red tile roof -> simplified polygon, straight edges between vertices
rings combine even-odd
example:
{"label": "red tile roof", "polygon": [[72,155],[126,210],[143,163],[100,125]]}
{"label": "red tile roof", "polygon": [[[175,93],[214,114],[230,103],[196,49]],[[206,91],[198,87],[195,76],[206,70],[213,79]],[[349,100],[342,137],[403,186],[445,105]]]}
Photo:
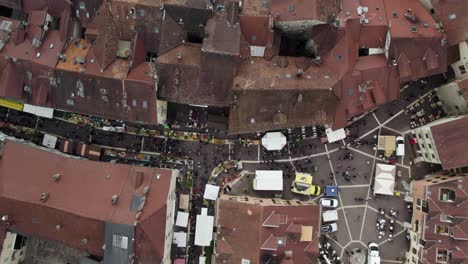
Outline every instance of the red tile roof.
{"label": "red tile roof", "polygon": [[[146,196],[146,201],[137,226],[137,239],[143,239],[147,240],[142,247],[151,247],[151,255],[163,253],[166,216],[166,202],[172,175],[172,171],[163,169],[97,162],[68,157],[12,141],[6,141],[3,145],[2,156],[0,160],[0,215],[8,215],[11,222],[11,230],[59,242],[80,249],[85,249],[94,254],[102,254],[102,248],[104,236],[104,223],[109,222],[134,226],[136,219],[137,211],[131,210],[130,206],[135,196],[143,196],[143,189],[149,186],[149,192]],[[137,172],[143,172],[142,185],[135,187],[132,183],[132,178],[137,176]],[[48,193],[48,199],[44,202],[40,202],[41,193]],[[113,206],[111,200],[113,195],[118,195],[118,202]],[[58,232],[55,228],[57,224],[61,224],[64,228]],[[82,238],[89,238],[86,245],[81,244]],[[57,174],[61,175],[57,182],[52,176]],[[156,180],[156,174],[161,176]]]}
{"label": "red tile roof", "polygon": [[439,0],[431,0],[436,17],[443,23],[444,32],[447,36],[448,44],[450,45],[454,45],[464,41],[468,40],[468,31],[465,26],[468,25],[468,2],[465,0],[453,0],[449,1]]}
{"label": "red tile roof", "polygon": [[[224,199],[218,199],[218,213],[217,225],[220,227],[217,236],[217,241],[223,241],[216,243],[216,252],[222,251],[224,253],[217,256],[217,261],[228,264],[239,264],[243,258],[249,260],[253,263],[261,263],[274,253],[279,263],[284,257],[286,251],[292,251],[292,259],[293,263],[309,264],[315,263],[318,252],[318,243],[320,219],[320,208],[316,205],[287,205],[283,206],[265,205],[258,205]],[[272,215],[286,215],[288,220],[282,223],[277,227],[266,227],[261,224]],[[307,226],[312,226],[312,242],[300,241],[301,228]],[[296,227],[299,233],[291,232],[291,225]],[[226,252],[226,243],[233,252]],[[279,240],[283,241],[280,245]]]}
{"label": "red tile roof", "polygon": [[[468,237],[466,233],[468,226],[466,219],[468,218],[468,204],[464,202],[468,199],[468,178],[462,177],[447,181],[434,184],[427,187],[429,212],[426,217],[425,223],[421,224],[425,226],[424,237],[420,238],[426,240],[426,245],[422,251],[424,264],[431,264],[436,263],[437,250],[447,250],[451,252],[452,256],[452,263],[465,263],[468,259]],[[439,199],[441,189],[455,190],[455,202],[446,202]],[[437,234],[435,231],[436,225],[443,226],[449,226],[454,235]],[[441,221],[441,215],[445,215],[455,217],[452,223]],[[456,260],[462,262],[454,262]]]}
{"label": "red tile roof", "polygon": [[466,133],[465,129],[468,127],[468,117],[462,117],[444,123],[432,126],[431,127],[432,136],[443,168],[445,169],[458,168],[468,166],[468,141],[465,137]]}
{"label": "red tile roof", "polygon": [[270,16],[249,16],[241,15],[240,18],[240,25],[242,34],[244,38],[250,45],[255,46],[266,46],[273,43],[273,37],[274,33],[270,30],[269,26]]}
{"label": "red tile roof", "polygon": [[339,13],[339,7],[337,1],[331,0],[292,0],[288,1],[280,0],[270,0],[270,14],[274,17],[275,21],[280,21],[282,22],[287,21],[316,20],[325,23],[329,22],[328,21]]}

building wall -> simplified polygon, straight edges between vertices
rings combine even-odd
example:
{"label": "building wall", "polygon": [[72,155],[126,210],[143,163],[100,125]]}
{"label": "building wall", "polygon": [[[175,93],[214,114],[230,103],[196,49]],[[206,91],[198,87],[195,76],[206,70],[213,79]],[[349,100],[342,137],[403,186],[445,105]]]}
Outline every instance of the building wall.
{"label": "building wall", "polygon": [[6,235],[3,244],[2,250],[0,256],[0,263],[5,264],[16,264],[20,263],[24,260],[26,253],[27,244],[25,244],[19,249],[14,249],[14,245],[16,240],[17,234],[9,232],[6,232]]}
{"label": "building wall", "polygon": [[459,118],[464,116],[460,116],[458,117],[449,117],[440,119],[415,129],[413,133],[417,140],[418,152],[424,161],[432,163],[441,164],[441,163],[432,134],[431,129],[429,129],[433,126],[444,123],[452,121]]}
{"label": "building wall", "polygon": [[438,98],[442,101],[443,105],[442,106],[445,112],[450,115],[456,115],[468,113],[468,106],[466,101],[456,81],[447,84],[435,89],[437,93]]}
{"label": "building wall", "polygon": [[171,264],[171,250],[173,239],[173,231],[175,215],[176,195],[175,190],[176,180],[178,176],[179,178],[180,171],[176,170],[172,170],[172,177],[166,202],[167,206],[166,217],[165,240],[164,245],[164,256],[161,264]]}
{"label": "building wall", "polygon": [[466,41],[459,44],[460,60],[452,64],[451,65],[455,73],[455,75],[457,79],[463,79],[468,78],[468,42]]}
{"label": "building wall", "polygon": [[423,126],[425,127],[416,128],[414,133],[417,139],[418,151],[418,152],[423,159],[424,161],[432,163],[440,164],[441,162],[438,155],[432,135],[432,133],[430,129],[430,126]]}

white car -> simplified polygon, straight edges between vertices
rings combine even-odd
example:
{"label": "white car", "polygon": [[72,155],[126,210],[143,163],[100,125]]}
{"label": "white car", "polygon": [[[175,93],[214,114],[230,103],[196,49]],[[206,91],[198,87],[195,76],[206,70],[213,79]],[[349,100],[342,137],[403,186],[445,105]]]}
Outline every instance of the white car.
{"label": "white car", "polygon": [[321,207],[330,208],[336,208],[338,205],[338,201],[337,199],[329,198],[321,198],[319,202],[321,203],[319,204],[323,206]]}
{"label": "white car", "polygon": [[379,247],[378,243],[372,242],[368,244],[368,254],[367,263],[370,264],[380,264]]}
{"label": "white car", "polygon": [[399,156],[404,156],[405,152],[404,139],[402,136],[397,136],[396,139],[396,155]]}

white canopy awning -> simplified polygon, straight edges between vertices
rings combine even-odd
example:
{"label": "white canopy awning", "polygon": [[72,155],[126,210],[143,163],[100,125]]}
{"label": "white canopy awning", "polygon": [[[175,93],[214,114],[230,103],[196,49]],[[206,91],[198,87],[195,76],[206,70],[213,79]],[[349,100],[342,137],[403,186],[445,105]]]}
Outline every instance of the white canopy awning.
{"label": "white canopy awning", "polygon": [[187,245],[187,233],[185,232],[174,232],[173,239],[173,243],[178,245],[176,246],[178,247],[186,247]]}
{"label": "white canopy awning", "polygon": [[283,172],[280,170],[257,170],[255,173],[255,178],[253,182],[253,189],[256,190],[280,191],[284,190],[283,189]]}
{"label": "white canopy awning", "polygon": [[269,132],[264,135],[262,139],[262,146],[266,148],[267,150],[271,151],[280,150],[286,145],[287,141],[285,136],[280,132]]}
{"label": "white canopy awning", "polygon": [[199,264],[205,264],[206,262],[206,257],[202,256],[200,256],[199,259]]}
{"label": "white canopy awning", "polygon": [[333,131],[331,128],[329,128],[325,130],[328,142],[331,143],[341,140],[346,138],[346,134],[344,128]]}
{"label": "white canopy awning", "polygon": [[195,245],[200,246],[209,246],[212,240],[213,236],[213,231],[214,217],[212,216],[207,215],[207,208],[202,208],[201,214],[197,216],[196,220],[195,237]]}
{"label": "white canopy awning", "polygon": [[394,195],[395,179],[396,166],[394,165],[382,164],[377,164],[376,166],[376,170],[374,188],[374,194],[393,195]]}
{"label": "white canopy awning", "polygon": [[29,113],[39,116],[49,118],[53,118],[54,109],[52,108],[42,107],[28,104],[24,104],[23,111]]}
{"label": "white canopy awning", "polygon": [[206,184],[204,195],[204,199],[211,200],[215,201],[217,199],[220,187],[218,186],[213,185],[209,184]]}
{"label": "white canopy awning", "polygon": [[188,225],[188,222],[189,214],[185,212],[179,211],[178,211],[177,215],[176,226],[185,227],[189,226]]}

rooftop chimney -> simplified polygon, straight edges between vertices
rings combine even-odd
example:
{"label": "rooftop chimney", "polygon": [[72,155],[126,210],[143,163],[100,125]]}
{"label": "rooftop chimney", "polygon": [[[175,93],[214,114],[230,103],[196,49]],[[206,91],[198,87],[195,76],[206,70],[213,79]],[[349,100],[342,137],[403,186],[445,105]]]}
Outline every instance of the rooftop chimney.
{"label": "rooftop chimney", "polygon": [[113,195],[112,198],[112,203],[114,206],[117,202],[119,197],[117,196],[119,195]]}
{"label": "rooftop chimney", "polygon": [[47,193],[42,193],[40,199],[41,202],[45,203],[47,200],[49,196],[49,194]]}

